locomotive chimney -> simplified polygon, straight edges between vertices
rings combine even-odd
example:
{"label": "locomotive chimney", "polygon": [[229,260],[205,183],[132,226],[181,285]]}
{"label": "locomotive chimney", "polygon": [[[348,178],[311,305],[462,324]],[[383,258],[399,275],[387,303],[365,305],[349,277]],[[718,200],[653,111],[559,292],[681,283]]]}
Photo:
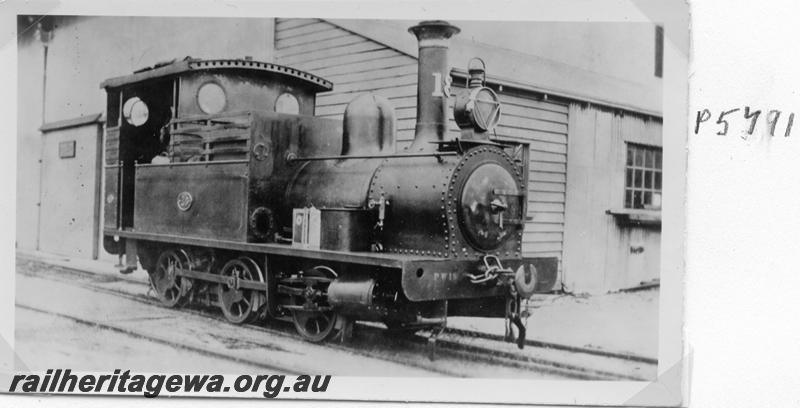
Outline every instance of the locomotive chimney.
{"label": "locomotive chimney", "polygon": [[442,142],[448,126],[447,113],[447,99],[450,95],[450,78],[448,62],[448,46],[450,37],[460,32],[459,28],[444,21],[424,21],[415,26],[409,28],[409,32],[415,35],[419,41],[417,95],[417,107],[415,137],[410,149],[415,152],[436,150],[437,146],[433,142]]}

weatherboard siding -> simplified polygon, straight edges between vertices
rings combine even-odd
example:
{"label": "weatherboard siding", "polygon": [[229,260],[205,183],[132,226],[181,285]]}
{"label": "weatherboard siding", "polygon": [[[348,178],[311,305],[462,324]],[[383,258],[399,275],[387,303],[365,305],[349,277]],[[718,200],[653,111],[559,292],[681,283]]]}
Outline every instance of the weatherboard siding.
{"label": "weatherboard siding", "polygon": [[276,55],[278,63],[309,72],[334,82],[333,91],[317,94],[316,116],[341,119],[348,103],[361,94],[372,93],[388,98],[395,108],[398,140],[400,144],[413,138],[415,116],[417,59],[348,31],[328,22],[317,19],[276,19]]}
{"label": "weatherboard siding", "polygon": [[[506,139],[525,141],[529,144],[530,152],[528,195],[528,216],[532,220],[527,222],[523,236],[523,254],[527,256],[562,257],[564,230],[566,187],[568,116],[568,105],[542,100],[533,95],[526,97],[501,91],[498,95],[502,104],[501,118],[495,132],[497,136]],[[453,136],[458,135],[458,129],[451,117],[450,129]],[[463,88],[454,87],[454,92],[463,92]]]}

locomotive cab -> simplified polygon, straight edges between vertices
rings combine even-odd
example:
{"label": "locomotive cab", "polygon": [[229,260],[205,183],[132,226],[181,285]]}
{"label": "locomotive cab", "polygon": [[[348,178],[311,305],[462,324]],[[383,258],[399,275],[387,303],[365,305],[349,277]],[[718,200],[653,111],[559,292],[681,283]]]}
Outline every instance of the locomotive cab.
{"label": "locomotive cab", "polygon": [[[106,230],[133,230],[165,234],[195,233],[208,238],[225,238],[242,241],[268,239],[269,212],[253,204],[267,187],[261,180],[271,175],[278,153],[298,146],[302,133],[311,131],[331,133],[332,144],[339,140],[338,131],[342,125],[323,125],[313,118],[316,93],[332,89],[332,84],[324,79],[287,67],[249,60],[202,60],[187,58],[136,71],[131,75],[110,79],[100,84],[108,93],[107,112],[105,226]],[[108,233],[103,243],[109,253],[123,253],[123,241]],[[241,197],[233,209],[219,204],[218,197]],[[270,123],[284,123],[287,116],[295,117],[294,125],[271,126]],[[212,185],[203,185],[203,180],[216,180]],[[197,164],[183,168],[179,164]]]}
{"label": "locomotive cab", "polygon": [[[106,171],[105,225],[120,228],[133,226],[133,200],[120,200],[120,197],[130,197],[134,194],[133,176],[135,162],[148,162],[161,153],[165,147],[159,132],[173,117],[175,111],[172,96],[174,85],[174,78],[161,79],[120,87],[108,89],[106,157],[105,167]],[[106,240],[106,244],[114,244]]]}

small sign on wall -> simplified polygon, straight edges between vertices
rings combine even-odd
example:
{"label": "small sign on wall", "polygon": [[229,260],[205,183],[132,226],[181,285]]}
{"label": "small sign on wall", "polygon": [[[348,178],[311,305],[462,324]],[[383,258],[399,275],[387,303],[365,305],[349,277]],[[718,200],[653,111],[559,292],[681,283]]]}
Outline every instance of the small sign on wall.
{"label": "small sign on wall", "polygon": [[63,159],[64,158],[74,158],[76,155],[76,143],[75,139],[70,141],[59,142],[59,157]]}

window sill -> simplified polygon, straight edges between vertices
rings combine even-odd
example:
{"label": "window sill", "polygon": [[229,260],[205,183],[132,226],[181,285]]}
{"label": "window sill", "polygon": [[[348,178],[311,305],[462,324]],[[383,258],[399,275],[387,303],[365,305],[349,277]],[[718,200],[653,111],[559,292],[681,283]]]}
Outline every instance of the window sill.
{"label": "window sill", "polygon": [[614,216],[619,223],[626,225],[655,226],[661,226],[661,211],[659,210],[633,209],[621,208],[612,209],[606,210],[606,213]]}

